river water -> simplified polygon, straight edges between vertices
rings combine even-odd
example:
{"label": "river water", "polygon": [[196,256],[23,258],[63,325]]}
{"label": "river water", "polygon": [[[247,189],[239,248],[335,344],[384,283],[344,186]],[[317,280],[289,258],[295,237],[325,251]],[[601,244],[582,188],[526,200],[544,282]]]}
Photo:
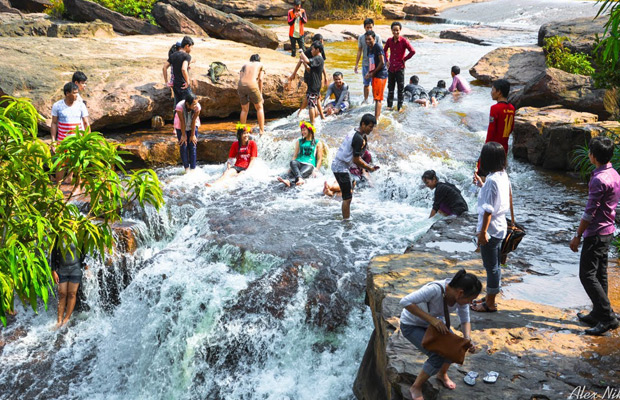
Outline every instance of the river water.
{"label": "river water", "polygon": [[[373,186],[355,193],[351,221],[341,221],[339,201],[322,196],[323,180],[334,180],[329,172],[297,189],[285,190],[274,182],[276,174],[286,171],[298,132],[298,119],[292,116],[269,123],[267,136],[259,141],[260,162],[255,171],[226,188],[204,188],[203,183],[222,174],[222,165],[202,165],[195,174],[181,175],[181,167],[159,169],[167,204],[159,214],[150,209],[130,211],[125,218],[138,224],[140,246],[134,255],[119,256],[109,267],[90,259],[91,271],[83,282],[90,310],[75,314],[68,330],[51,332],[55,319],[55,302],[37,314],[19,307],[16,319],[0,332],[0,398],[9,399],[353,399],[352,384],[374,324],[364,301],[365,272],[369,259],[377,254],[400,253],[436,220],[428,218],[433,194],[421,185],[420,175],[427,169],[435,169],[440,177],[458,185],[473,209],[476,193],[469,180],[485,134],[491,98],[489,88],[475,86],[472,94],[456,101],[448,98],[436,108],[407,107],[403,113],[385,112],[368,145],[381,169],[373,175]],[[528,236],[519,251],[531,266],[554,270],[555,276],[526,275],[523,282],[506,288],[504,295],[565,307],[585,305],[588,301],[576,277],[578,258],[566,246],[585,201],[585,184],[567,183],[560,177],[511,160],[510,169],[518,218],[528,227]],[[429,91],[440,78],[449,81],[451,65],[460,65],[465,72],[492,47],[430,40],[413,43],[417,53],[407,64],[407,76],[416,73]],[[361,104],[361,77],[353,73],[355,42],[327,44],[328,71],[341,70],[353,91],[355,107],[348,115],[318,122],[319,136],[334,152],[342,139],[373,106]],[[435,38],[449,25],[426,25],[409,22],[405,25]],[[536,33],[533,29],[517,39],[506,37],[506,43],[535,43]],[[96,277],[99,273],[108,277],[104,285]],[[116,306],[111,307],[109,298],[117,296]]]}

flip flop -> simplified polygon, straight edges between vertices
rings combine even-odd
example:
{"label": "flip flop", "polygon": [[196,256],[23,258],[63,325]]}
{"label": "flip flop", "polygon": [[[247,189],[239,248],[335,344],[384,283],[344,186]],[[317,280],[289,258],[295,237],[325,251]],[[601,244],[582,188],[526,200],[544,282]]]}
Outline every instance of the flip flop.
{"label": "flip flop", "polygon": [[[497,312],[497,309],[493,309],[489,308],[485,301],[481,303],[474,305],[470,305],[470,309],[473,311],[477,312],[481,312],[492,313]],[[482,309],[476,309],[477,306],[482,306]]]}
{"label": "flip flop", "polygon": [[490,384],[492,384],[496,382],[499,376],[499,374],[498,373],[494,371],[491,371],[487,373],[487,374],[483,379],[484,382]]}
{"label": "flip flop", "polygon": [[465,377],[464,376],[464,381],[467,385],[472,386],[474,386],[476,383],[476,379],[479,375],[477,372],[473,371],[469,371]]}

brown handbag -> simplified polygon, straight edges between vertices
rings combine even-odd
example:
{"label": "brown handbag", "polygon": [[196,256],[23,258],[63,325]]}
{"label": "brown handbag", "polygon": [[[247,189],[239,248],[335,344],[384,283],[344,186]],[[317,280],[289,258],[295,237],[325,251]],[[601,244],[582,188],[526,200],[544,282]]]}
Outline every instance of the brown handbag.
{"label": "brown handbag", "polygon": [[437,284],[441,287],[444,312],[444,316],[449,333],[445,334],[441,334],[434,326],[429,325],[422,340],[422,346],[429,351],[435,353],[452,362],[462,365],[464,361],[466,352],[471,346],[471,341],[453,333],[450,329],[450,320],[448,308],[445,302],[445,292],[443,286]]}

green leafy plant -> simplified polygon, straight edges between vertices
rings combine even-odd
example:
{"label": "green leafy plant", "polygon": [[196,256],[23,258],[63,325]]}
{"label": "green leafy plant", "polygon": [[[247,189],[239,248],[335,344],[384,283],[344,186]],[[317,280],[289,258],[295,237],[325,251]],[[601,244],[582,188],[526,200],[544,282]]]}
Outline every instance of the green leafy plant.
{"label": "green leafy plant", "polygon": [[[37,125],[42,119],[29,100],[4,97],[0,99],[0,320],[6,325],[6,315],[13,310],[15,293],[24,305],[30,305],[36,312],[39,298],[46,306],[52,290],[52,278],[46,257],[56,245],[65,253],[71,243],[87,252],[102,255],[112,251],[114,242],[111,224],[120,221],[123,209],[128,203],[137,202],[142,205],[151,204],[157,208],[163,206],[163,197],[158,178],[152,170],[125,171],[121,152],[98,132],[78,131],[61,142],[57,147],[55,156],[51,154],[48,146],[37,137]],[[64,195],[58,183],[53,183],[50,177],[60,170],[73,174],[70,193]],[[82,212],[70,201],[78,191],[91,199],[88,212]]]}
{"label": "green leafy plant", "polygon": [[601,6],[596,16],[596,19],[607,13],[609,14],[608,20],[605,25],[605,30],[602,36],[597,35],[593,55],[597,70],[593,77],[597,86],[603,88],[616,88],[620,87],[620,68],[617,67],[620,60],[620,33],[619,29],[620,23],[620,9],[618,1],[605,0],[600,2]]}
{"label": "green leafy plant", "polygon": [[45,13],[55,18],[62,18],[65,12],[64,0],[50,0],[50,5],[46,5]]}
{"label": "green leafy plant", "polygon": [[557,68],[570,73],[585,75],[592,75],[595,71],[591,64],[589,56],[583,53],[572,53],[570,49],[566,48],[563,43],[571,41],[567,37],[553,36],[545,39],[545,44],[543,47],[546,57],[546,65],[550,67]]}
{"label": "green leafy plant", "polygon": [[[572,162],[576,170],[580,175],[583,180],[588,179],[592,172],[594,171],[595,167],[590,161],[589,156],[589,147],[587,142],[584,145],[574,150],[572,154]],[[611,160],[610,161],[615,169],[620,172],[620,146],[616,145],[614,148],[614,152]],[[616,136],[612,137],[612,139],[617,144],[620,138]]]}
{"label": "green leafy plant", "polygon": [[120,13],[124,15],[130,16],[146,20],[155,25],[154,19],[151,13],[153,6],[157,0],[92,0],[112,10]]}

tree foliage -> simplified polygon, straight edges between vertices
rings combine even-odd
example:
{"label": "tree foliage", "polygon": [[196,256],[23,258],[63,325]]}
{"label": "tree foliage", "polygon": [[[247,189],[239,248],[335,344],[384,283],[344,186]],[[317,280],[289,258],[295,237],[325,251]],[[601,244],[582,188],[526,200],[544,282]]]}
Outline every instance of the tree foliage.
{"label": "tree foliage", "polygon": [[616,88],[620,87],[620,68],[618,68],[620,59],[620,33],[619,29],[620,23],[620,5],[617,0],[601,0],[601,6],[596,17],[608,14],[608,20],[605,25],[605,30],[602,37],[597,36],[594,57],[597,67],[597,71],[593,76],[598,87],[607,88]]}
{"label": "tree foliage", "polygon": [[[39,298],[46,306],[52,290],[52,280],[47,257],[55,245],[66,253],[71,243],[89,253],[102,255],[113,250],[112,223],[120,221],[124,206],[135,201],[142,205],[150,204],[159,209],[164,203],[158,178],[152,170],[125,171],[121,152],[98,132],[79,131],[68,137],[57,146],[56,154],[52,155],[47,145],[37,137],[37,126],[42,118],[28,100],[5,97],[0,99],[0,319],[5,325],[7,313],[13,310],[15,293],[25,305],[29,305],[36,311]],[[63,194],[60,186],[50,179],[59,169],[73,174],[70,193]],[[79,190],[90,199],[89,211],[82,212],[71,201]]]}

